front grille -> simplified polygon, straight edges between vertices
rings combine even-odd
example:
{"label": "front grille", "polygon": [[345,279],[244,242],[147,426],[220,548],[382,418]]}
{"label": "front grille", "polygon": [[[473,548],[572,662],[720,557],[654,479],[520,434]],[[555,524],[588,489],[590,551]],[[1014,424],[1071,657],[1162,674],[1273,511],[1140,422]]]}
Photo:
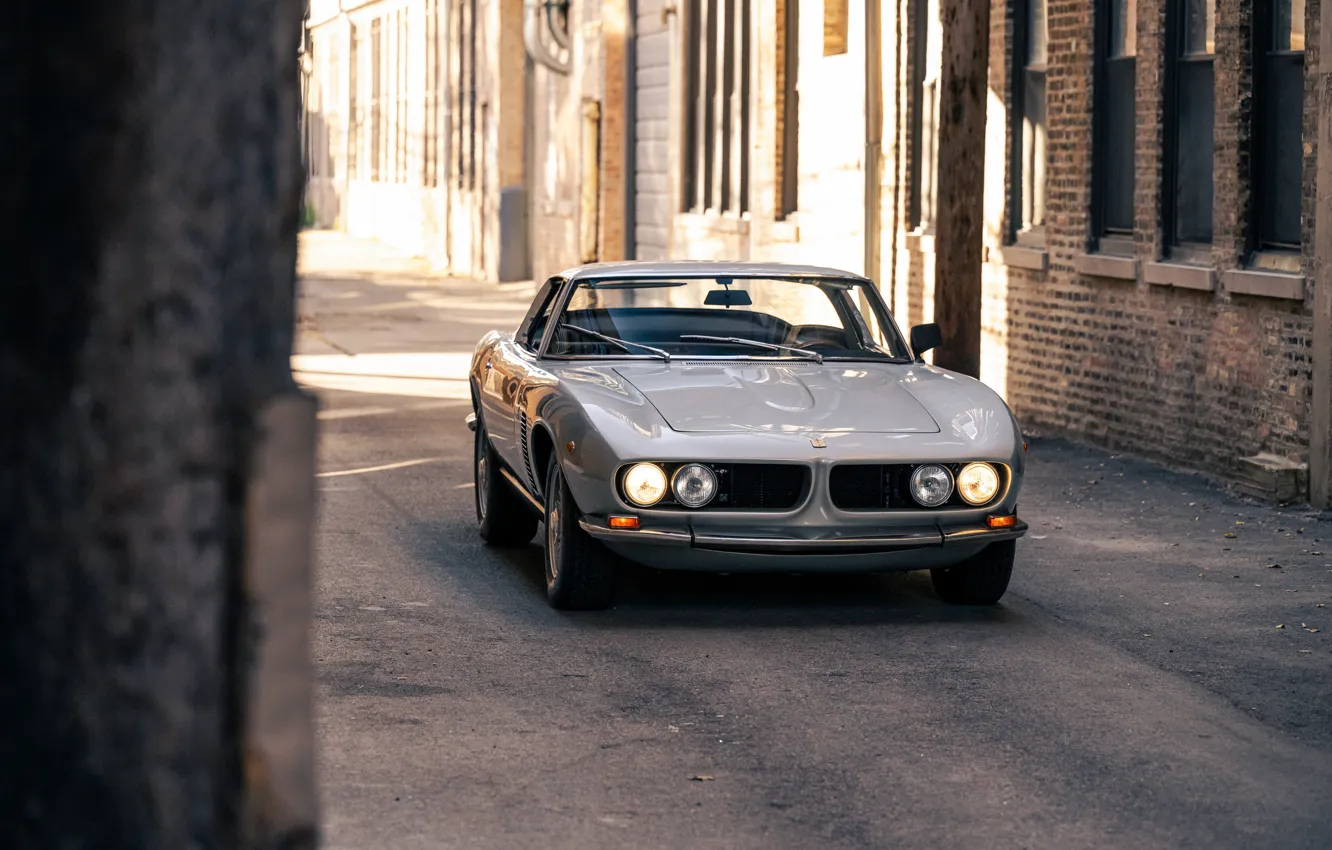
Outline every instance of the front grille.
{"label": "front grille", "polygon": [[[911,496],[909,490],[910,476],[920,464],[843,464],[832,468],[829,483],[829,495],[834,505],[841,510],[856,511],[903,509],[923,509]],[[955,489],[948,501],[940,507],[969,507]],[[956,477],[964,464],[945,464]],[[1003,467],[999,467],[1001,493],[1005,491]]]}
{"label": "front grille", "polygon": [[[682,510],[754,510],[785,511],[794,509],[805,495],[809,478],[809,470],[802,465],[711,462],[706,464],[716,474],[718,483],[717,493],[709,503],[700,509],[688,509],[678,503],[670,493],[653,509]],[[675,473],[685,464],[678,462],[661,464],[669,480],[673,481]],[[623,475],[630,466],[626,465],[619,475],[618,485],[623,498]]]}
{"label": "front grille", "polygon": [[776,510],[788,510],[797,506],[805,484],[806,472],[804,468],[796,465],[770,464],[741,464],[721,465],[712,465],[719,478],[718,507]]}

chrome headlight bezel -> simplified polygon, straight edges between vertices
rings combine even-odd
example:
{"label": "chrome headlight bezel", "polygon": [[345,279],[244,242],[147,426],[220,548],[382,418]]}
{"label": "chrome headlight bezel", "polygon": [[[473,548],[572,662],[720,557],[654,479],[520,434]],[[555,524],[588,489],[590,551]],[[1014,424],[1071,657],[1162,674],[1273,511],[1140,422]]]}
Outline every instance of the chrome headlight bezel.
{"label": "chrome headlight bezel", "polygon": [[[701,463],[694,462],[684,464],[677,470],[672,478],[671,485],[672,492],[677,503],[684,507],[691,509],[699,509],[711,503],[716,496],[719,488],[719,481],[716,472],[706,465]],[[686,497],[686,492],[681,485],[681,479],[690,475],[696,474],[701,471],[701,477],[710,482],[710,489],[705,498],[698,501],[692,501]]]}
{"label": "chrome headlight bezel", "polygon": [[[945,465],[937,463],[926,463],[916,468],[912,473],[908,483],[908,491],[913,500],[923,507],[930,508],[937,508],[947,503],[955,488],[954,474]],[[921,497],[919,490],[919,485],[923,477],[927,475],[933,476],[941,472],[946,480],[947,486],[940,497],[936,497],[933,501]]]}
{"label": "chrome headlight bezel", "polygon": [[[626,501],[630,504],[640,508],[649,508],[660,503],[670,493],[670,481],[664,469],[659,464],[648,462],[640,462],[629,465],[623,472],[621,478],[621,491]],[[640,483],[646,484],[650,481],[658,482],[655,496],[642,499],[635,497],[635,492],[642,493],[642,487],[637,490],[630,484],[636,473],[648,476],[648,480],[644,480]]]}
{"label": "chrome headlight bezel", "polygon": [[[960,498],[968,505],[974,507],[982,506],[990,503],[998,496],[1002,488],[1002,479],[999,469],[993,464],[986,462],[972,462],[965,465],[958,473],[955,479],[955,487]],[[992,480],[992,487],[984,498],[977,500],[970,497],[966,484],[969,473],[987,476]]]}

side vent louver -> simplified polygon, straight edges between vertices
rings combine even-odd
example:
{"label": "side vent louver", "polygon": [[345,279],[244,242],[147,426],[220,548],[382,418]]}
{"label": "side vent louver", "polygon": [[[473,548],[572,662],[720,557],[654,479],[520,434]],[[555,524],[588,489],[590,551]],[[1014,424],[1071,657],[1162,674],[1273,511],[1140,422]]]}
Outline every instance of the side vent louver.
{"label": "side vent louver", "polygon": [[539,492],[539,487],[534,476],[530,453],[529,438],[529,421],[525,409],[520,406],[519,411],[519,439],[521,446],[523,460],[528,484],[535,492]]}

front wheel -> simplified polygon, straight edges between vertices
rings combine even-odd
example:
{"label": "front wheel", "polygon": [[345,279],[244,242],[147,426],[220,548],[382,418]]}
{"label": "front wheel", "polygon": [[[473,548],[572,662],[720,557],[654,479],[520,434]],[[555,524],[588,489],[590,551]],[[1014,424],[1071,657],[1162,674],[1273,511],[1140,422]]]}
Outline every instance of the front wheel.
{"label": "front wheel", "polygon": [[989,544],[983,551],[952,567],[931,569],[932,583],[939,597],[947,603],[966,605],[994,605],[1005,594],[1011,578],[1014,562],[1016,541],[1011,540]]}
{"label": "front wheel", "polygon": [[516,492],[504,482],[499,472],[499,459],[489,440],[483,421],[478,418],[475,431],[474,452],[474,479],[475,507],[479,535],[490,545],[500,547],[520,547],[529,544],[536,532],[538,520],[534,512],[525,506]]}
{"label": "front wheel", "polygon": [[571,610],[594,610],[608,608],[614,597],[614,555],[584,531],[579,524],[579,512],[557,461],[552,457],[547,473],[545,492],[545,575],[549,602],[553,608]]}

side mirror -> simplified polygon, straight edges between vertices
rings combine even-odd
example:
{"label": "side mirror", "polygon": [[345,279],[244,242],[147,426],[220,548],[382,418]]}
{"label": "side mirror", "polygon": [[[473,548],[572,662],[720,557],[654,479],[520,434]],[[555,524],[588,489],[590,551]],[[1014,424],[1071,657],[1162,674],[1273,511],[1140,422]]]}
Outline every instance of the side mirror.
{"label": "side mirror", "polygon": [[924,353],[940,346],[943,342],[942,334],[939,325],[935,323],[913,326],[910,331],[910,343],[913,353],[918,360]]}

